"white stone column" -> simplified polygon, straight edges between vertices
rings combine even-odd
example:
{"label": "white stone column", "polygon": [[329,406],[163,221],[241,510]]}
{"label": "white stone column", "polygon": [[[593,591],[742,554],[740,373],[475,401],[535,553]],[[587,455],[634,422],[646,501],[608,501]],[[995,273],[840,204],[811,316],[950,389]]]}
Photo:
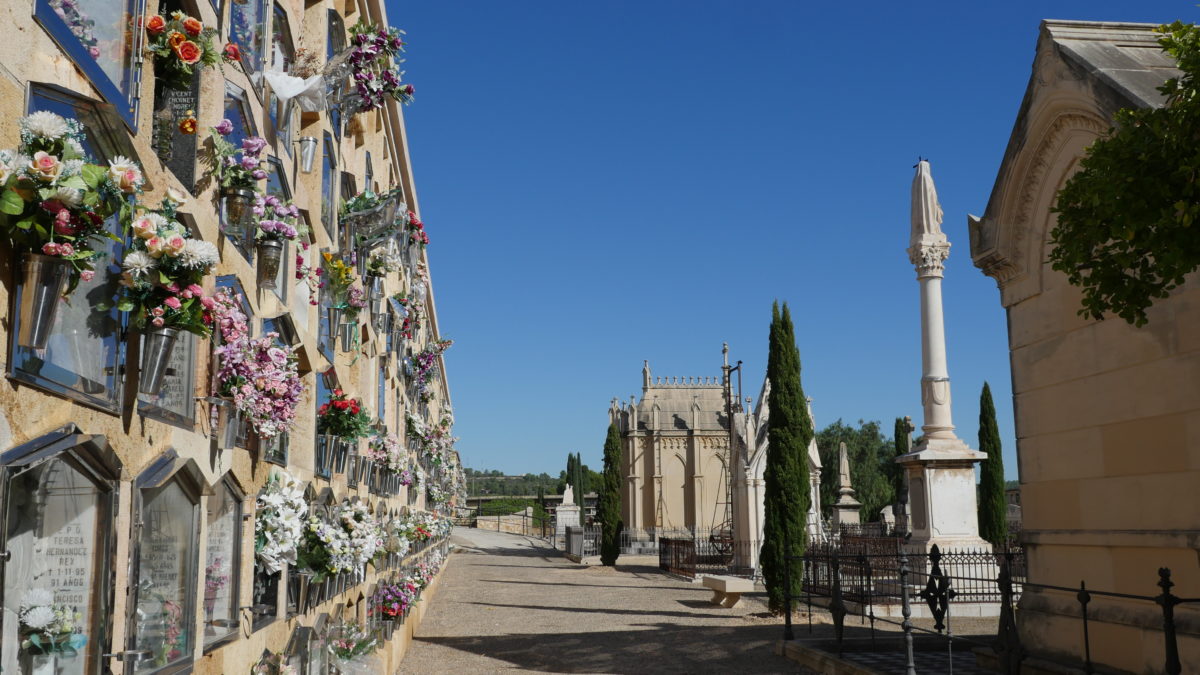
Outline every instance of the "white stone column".
{"label": "white stone column", "polygon": [[974,465],[987,458],[985,454],[972,449],[955,435],[943,319],[941,284],[951,245],[941,229],[942,213],[927,161],[920,160],[912,187],[912,210],[909,258],[915,267],[920,288],[922,333],[922,367],[921,390],[924,419],[922,439],[913,451],[896,459],[904,466],[908,480],[912,532],[911,545],[926,551],[936,543],[941,549],[984,548],[989,545],[978,537]]}

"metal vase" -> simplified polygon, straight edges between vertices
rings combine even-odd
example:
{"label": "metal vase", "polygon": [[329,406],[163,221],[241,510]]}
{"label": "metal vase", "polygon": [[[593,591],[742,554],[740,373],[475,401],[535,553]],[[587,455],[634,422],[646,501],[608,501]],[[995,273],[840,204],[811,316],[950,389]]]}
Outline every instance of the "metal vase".
{"label": "metal vase", "polygon": [[243,239],[254,234],[248,232],[252,226],[254,217],[253,210],[256,194],[253,190],[241,188],[224,188],[221,193],[221,203],[224,227],[224,231],[234,239]]}
{"label": "metal vase", "polygon": [[335,444],[335,451],[333,455],[333,468],[335,472],[344,473],[346,469],[351,441],[338,437]]}
{"label": "metal vase", "polygon": [[332,338],[336,339],[337,334],[342,324],[345,308],[340,306],[336,307],[327,307],[327,317],[328,329]]}
{"label": "metal vase", "polygon": [[338,441],[337,437],[331,434],[323,434],[317,437],[315,469],[317,474],[325,476],[330,474],[330,468],[332,465],[332,456],[336,451]]}
{"label": "metal vase", "polygon": [[52,331],[59,303],[62,298],[69,276],[70,264],[63,259],[34,253],[26,253],[23,259],[23,281],[21,289],[21,303],[19,308],[20,324],[18,339],[18,346],[34,349],[44,349]]}
{"label": "metal vase", "polygon": [[371,301],[380,301],[384,300],[384,277],[379,275],[369,274],[366,278],[365,284],[368,297]]}
{"label": "metal vase", "polygon": [[216,431],[216,436],[219,448],[224,450],[236,447],[242,424],[242,416],[233,401],[229,399],[211,399],[218,410],[218,425]]}
{"label": "metal vase", "polygon": [[352,350],[355,343],[356,333],[358,330],[358,322],[348,322],[341,324],[339,332],[341,340],[341,351],[348,352]]}
{"label": "metal vase", "polygon": [[266,239],[257,242],[258,268],[258,285],[263,288],[273,290],[277,288],[276,280],[282,259],[284,244],[283,240]]}
{"label": "metal vase", "polygon": [[297,570],[293,574],[289,588],[295,602],[297,614],[303,614],[307,612],[312,584],[313,573],[306,570]]}
{"label": "metal vase", "polygon": [[369,483],[373,466],[373,462],[360,455],[358,462],[358,466],[356,468],[358,472],[358,483]]}
{"label": "metal vase", "polygon": [[358,487],[358,466],[362,459],[358,456],[356,452],[352,451],[349,456],[348,461],[348,469],[346,476],[348,487],[354,488]]}
{"label": "metal vase", "polygon": [[139,392],[148,395],[158,395],[164,380],[169,360],[180,331],[177,329],[164,327],[151,329],[143,333],[143,339],[139,380]]}

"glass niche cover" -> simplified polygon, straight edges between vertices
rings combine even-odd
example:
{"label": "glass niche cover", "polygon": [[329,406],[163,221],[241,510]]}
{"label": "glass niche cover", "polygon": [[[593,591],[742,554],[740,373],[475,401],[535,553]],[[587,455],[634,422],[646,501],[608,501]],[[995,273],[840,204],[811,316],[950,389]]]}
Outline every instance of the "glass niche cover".
{"label": "glass niche cover", "polygon": [[237,601],[239,546],[241,535],[241,501],[227,485],[221,485],[208,500],[207,558],[204,573],[204,586],[205,646],[209,645],[234,633],[237,627]]}
{"label": "glass niche cover", "polygon": [[98,657],[108,613],[104,592],[109,557],[105,535],[113,530],[108,500],[112,497],[65,458],[55,458],[14,475],[8,481],[5,492],[6,512],[4,549],[12,556],[3,567],[3,614],[0,620],[0,672],[28,675],[80,675],[99,671]]}
{"label": "glass niche cover", "polygon": [[135,668],[135,673],[153,671],[177,661],[190,660],[194,643],[191,629],[195,615],[193,597],[194,562],[196,555],[196,501],[185,491],[176,478],[159,487],[143,490],[142,523],[138,554],[137,606],[134,629],[134,650],[144,653]]}

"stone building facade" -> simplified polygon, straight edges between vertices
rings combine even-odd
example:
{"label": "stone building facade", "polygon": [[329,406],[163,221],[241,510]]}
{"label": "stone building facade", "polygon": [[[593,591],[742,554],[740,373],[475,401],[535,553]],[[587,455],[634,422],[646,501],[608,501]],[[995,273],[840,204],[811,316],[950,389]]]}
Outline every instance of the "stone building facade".
{"label": "stone building facade", "polygon": [[727,527],[729,431],[723,383],[716,377],[653,378],[647,361],[642,370],[642,398],[631,397],[628,403],[613,401],[609,411],[610,421],[616,423],[623,439],[622,470],[622,519],[627,529],[655,532],[687,530],[706,535],[717,528]]}
{"label": "stone building facade", "polygon": [[[225,285],[241,294],[255,336],[291,329],[305,389],[290,436],[266,445],[243,433],[235,449],[218,449],[208,396],[214,371],[213,342],[184,335],[176,348],[162,395],[138,395],[138,336],[123,313],[100,306],[114,294],[116,275],[103,270],[62,308],[47,350],[18,348],[12,334],[22,266],[13,254],[0,255],[0,300],[10,311],[0,328],[4,377],[0,390],[0,666],[5,673],[31,673],[37,668],[22,650],[18,615],[23,592],[40,583],[53,588],[55,602],[73,605],[81,614],[77,630],[87,641],[60,661],[57,673],[245,673],[266,651],[279,653],[306,673],[324,672],[326,629],[343,621],[367,622],[370,592],[407,565],[367,565],[364,578],[352,580],[307,610],[289,601],[289,569],[273,577],[255,567],[255,497],[273,474],[283,470],[305,485],[313,505],[356,499],[380,519],[433,506],[416,486],[389,493],[340,471],[318,472],[315,413],[337,387],[360,399],[378,427],[404,436],[406,414],[435,423],[449,415],[449,390],[441,355],[423,396],[403,364],[440,337],[424,247],[411,249],[404,269],[385,277],[387,294],[406,293],[424,319],[409,339],[393,339],[366,319],[356,325],[358,349],[340,349],[326,318],[327,295],[296,279],[297,266],[318,266],[322,251],[348,258],[351,251],[338,216],[339,200],[361,191],[399,189],[408,209],[419,213],[400,104],[390,100],[380,109],[344,116],[333,110],[306,112],[282,104],[262,72],[291,68],[303,46],[324,62],[348,48],[348,28],[361,20],[387,25],[381,0],[164,0],[161,6],[141,0],[33,0],[0,4],[0,21],[10,38],[0,42],[0,148],[18,146],[18,119],[32,111],[49,110],[84,123],[90,153],[102,163],[119,155],[139,161],[148,182],[141,203],[156,205],[170,189],[188,198],[180,210],[194,237],[217,244],[222,260],[206,291]],[[288,245],[275,290],[260,285],[254,248],[224,233],[219,198],[202,160],[207,128],[230,119],[238,136],[263,136],[272,173],[261,189],[294,201],[311,232],[304,248]],[[217,48],[230,41],[240,49],[240,63],[200,70],[190,91],[171,93],[159,86],[153,59],[143,56],[145,18],[178,8],[217,30]],[[428,601],[422,602],[377,655],[385,672],[395,672]],[[457,459],[452,450],[440,466],[424,465],[431,484],[452,473]],[[201,132],[191,136],[174,131],[190,112]],[[161,656],[146,646],[166,633],[173,640]],[[412,468],[427,461],[412,453]],[[315,149],[311,168],[302,156]]]}
{"label": "stone building facade", "polygon": [[[1116,317],[1098,321],[1078,316],[1082,293],[1047,262],[1057,192],[1077,169],[1087,147],[1110,128],[1114,113],[1122,107],[1149,107],[1163,104],[1156,87],[1179,71],[1158,46],[1152,25],[1049,21],[1042,25],[1031,77],[984,216],[969,222],[974,264],[995,280],[1007,315],[1016,425],[1022,528],[1030,581],[1073,589],[1085,581],[1088,588],[1144,596],[1158,596],[1159,567],[1171,568],[1176,597],[1200,597],[1200,437],[1200,380],[1195,376],[1200,357],[1200,284],[1193,273],[1179,289],[1152,305],[1147,325],[1137,329]],[[1093,664],[1123,672],[1164,672],[1163,610],[1153,602],[1093,596],[1088,606]],[[1023,643],[1033,659],[1082,663],[1081,612],[1075,593],[1024,587],[1017,621]],[[1174,609],[1183,672],[1200,672],[1200,607],[1182,604]]]}

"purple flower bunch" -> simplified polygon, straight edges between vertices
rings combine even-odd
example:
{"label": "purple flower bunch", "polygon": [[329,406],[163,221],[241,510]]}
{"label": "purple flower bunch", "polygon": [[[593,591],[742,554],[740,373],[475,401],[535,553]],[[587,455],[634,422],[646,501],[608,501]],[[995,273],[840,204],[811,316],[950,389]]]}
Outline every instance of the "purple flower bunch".
{"label": "purple flower bunch", "polygon": [[260,195],[256,197],[253,213],[258,220],[256,234],[256,241],[273,240],[293,241],[302,233],[303,227],[298,225],[299,208],[289,201],[285,201],[274,195]]}
{"label": "purple flower bunch", "polygon": [[438,358],[453,344],[453,340],[439,340],[428,345],[406,363],[407,369],[416,384],[419,397],[422,402],[427,403],[433,399],[433,392],[430,384],[438,370]]}
{"label": "purple flower bunch", "polygon": [[250,339],[246,319],[229,289],[223,289],[216,295],[213,311],[223,342],[216,350],[220,365],[217,376],[217,395],[232,399],[237,409],[251,425],[260,438],[269,439],[289,430],[295,421],[295,412],[304,392],[304,386],[298,372],[296,355],[290,347],[277,345],[275,333],[269,333],[258,339]]}
{"label": "purple flower bunch", "polygon": [[386,584],[379,587],[372,599],[373,613],[385,619],[395,619],[403,617],[416,600],[419,592],[415,585],[407,580],[401,583]]}
{"label": "purple flower bunch", "polygon": [[352,69],[351,77],[357,93],[361,99],[360,110],[371,110],[380,108],[389,97],[406,104],[411,103],[415,89],[411,84],[404,84],[401,80],[404,71],[398,70],[404,45],[402,30],[360,22],[351,28],[352,51],[349,59]]}
{"label": "purple flower bunch", "polygon": [[263,167],[261,155],[267,144],[266,140],[257,136],[243,138],[239,149],[224,137],[234,132],[231,120],[224,119],[210,130],[212,145],[212,161],[213,173],[223,188],[255,189],[258,181],[263,180],[267,177],[267,172]]}
{"label": "purple flower bunch", "polygon": [[50,5],[54,11],[67,25],[71,33],[81,44],[92,58],[99,61],[101,54],[99,46],[99,40],[95,33],[95,26],[96,22],[80,9],[79,4],[76,0],[51,0]]}
{"label": "purple flower bunch", "polygon": [[366,292],[360,285],[355,284],[348,287],[346,300],[348,306],[353,313],[365,307],[367,303]]}

